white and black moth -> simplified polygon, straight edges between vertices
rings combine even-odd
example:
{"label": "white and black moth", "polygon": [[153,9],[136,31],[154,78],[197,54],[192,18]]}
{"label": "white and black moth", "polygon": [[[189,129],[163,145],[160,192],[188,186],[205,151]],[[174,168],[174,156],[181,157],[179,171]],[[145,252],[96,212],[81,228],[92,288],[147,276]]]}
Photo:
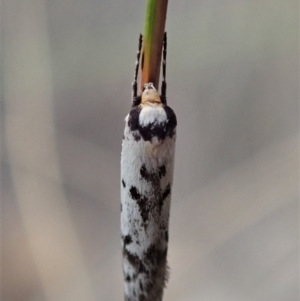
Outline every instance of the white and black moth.
{"label": "white and black moth", "polygon": [[168,230],[171,194],[173,174],[177,119],[174,111],[167,105],[166,96],[166,33],[163,44],[163,63],[161,96],[157,91],[152,83],[145,84],[141,95],[137,96],[137,80],[142,42],[142,36],[140,36],[133,88],[132,108],[125,120],[125,127],[122,145],[121,166],[121,226],[123,257],[123,266],[125,293],[125,301],[161,301],[168,276],[167,258],[168,244]]}

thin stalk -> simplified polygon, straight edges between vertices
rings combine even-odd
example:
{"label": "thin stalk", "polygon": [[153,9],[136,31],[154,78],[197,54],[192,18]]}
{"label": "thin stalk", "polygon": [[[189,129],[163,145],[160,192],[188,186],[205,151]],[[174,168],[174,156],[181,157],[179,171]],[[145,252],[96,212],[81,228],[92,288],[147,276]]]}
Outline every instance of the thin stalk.
{"label": "thin stalk", "polygon": [[167,10],[168,0],[147,0],[147,4],[145,20],[144,34],[142,55],[141,74],[142,74],[140,84],[141,90],[145,83],[152,82],[157,90],[158,88],[161,62],[163,39],[165,30],[165,26]]}

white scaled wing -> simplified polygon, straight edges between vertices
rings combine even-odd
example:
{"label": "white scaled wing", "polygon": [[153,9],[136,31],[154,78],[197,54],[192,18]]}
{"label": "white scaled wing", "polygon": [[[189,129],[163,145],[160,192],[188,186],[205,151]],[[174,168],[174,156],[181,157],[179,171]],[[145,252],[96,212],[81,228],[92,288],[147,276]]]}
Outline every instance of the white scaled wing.
{"label": "white scaled wing", "polygon": [[139,105],[132,108],[125,120],[125,127],[122,145],[121,166],[121,225],[123,256],[123,268],[125,283],[125,300],[135,301],[162,300],[163,289],[167,279],[167,268],[168,230],[173,172],[177,121],[173,110],[167,106],[161,105],[143,106]]}

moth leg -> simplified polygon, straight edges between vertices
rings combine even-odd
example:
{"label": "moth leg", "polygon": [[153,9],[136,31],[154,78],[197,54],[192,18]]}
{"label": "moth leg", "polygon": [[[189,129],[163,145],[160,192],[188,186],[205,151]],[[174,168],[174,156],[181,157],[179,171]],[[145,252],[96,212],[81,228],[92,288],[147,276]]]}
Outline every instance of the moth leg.
{"label": "moth leg", "polygon": [[138,86],[137,82],[139,66],[140,57],[142,45],[143,38],[142,34],[140,34],[139,41],[137,56],[137,59],[135,65],[135,69],[134,80],[132,84],[132,101],[134,107],[140,103],[140,97],[137,96],[137,86]]}
{"label": "moth leg", "polygon": [[161,93],[161,97],[162,103],[166,105],[167,104],[166,91],[167,86],[166,83],[166,65],[167,47],[167,34],[165,31],[164,35],[163,44],[163,52],[162,69],[162,80]]}

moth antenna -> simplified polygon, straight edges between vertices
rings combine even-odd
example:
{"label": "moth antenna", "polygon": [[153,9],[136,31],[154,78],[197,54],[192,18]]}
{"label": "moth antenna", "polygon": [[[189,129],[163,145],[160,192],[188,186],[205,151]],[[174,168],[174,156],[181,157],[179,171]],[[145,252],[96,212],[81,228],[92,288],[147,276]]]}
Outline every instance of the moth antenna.
{"label": "moth antenna", "polygon": [[139,63],[141,51],[143,38],[142,34],[140,34],[139,38],[139,42],[137,55],[137,59],[135,65],[135,69],[134,80],[132,84],[132,91],[133,103],[134,103],[137,96],[137,82],[139,66]]}
{"label": "moth antenna", "polygon": [[165,31],[163,41],[163,52],[162,69],[162,81],[161,92],[161,96],[163,104],[165,104],[167,103],[166,99],[166,90],[167,86],[166,81],[166,65],[167,47],[167,34]]}

